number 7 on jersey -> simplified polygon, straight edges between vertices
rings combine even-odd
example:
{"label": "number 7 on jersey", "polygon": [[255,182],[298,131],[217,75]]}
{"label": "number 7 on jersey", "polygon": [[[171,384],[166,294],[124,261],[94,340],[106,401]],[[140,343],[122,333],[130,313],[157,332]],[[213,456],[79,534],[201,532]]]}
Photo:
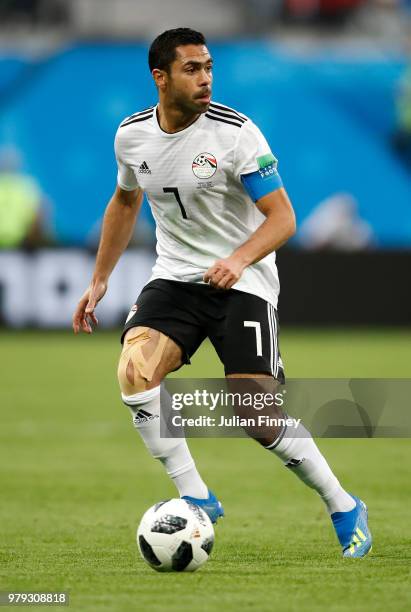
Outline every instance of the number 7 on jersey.
{"label": "number 7 on jersey", "polygon": [[178,188],[174,187],[164,187],[163,190],[164,193],[170,193],[174,194],[175,197],[180,208],[182,216],[184,219],[188,219],[185,208],[184,207],[181,200],[179,193]]}

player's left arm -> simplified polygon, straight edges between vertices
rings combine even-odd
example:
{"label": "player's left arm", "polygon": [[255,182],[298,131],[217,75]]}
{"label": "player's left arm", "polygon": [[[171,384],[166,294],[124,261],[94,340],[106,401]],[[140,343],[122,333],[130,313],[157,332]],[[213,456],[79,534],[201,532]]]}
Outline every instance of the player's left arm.
{"label": "player's left arm", "polygon": [[230,289],[240,278],[245,268],[250,265],[257,262],[283,245],[296,232],[296,220],[292,205],[284,188],[280,187],[256,200],[255,205],[266,218],[248,240],[239,247],[227,258],[218,260],[204,275],[204,281],[217,288],[224,289]]}

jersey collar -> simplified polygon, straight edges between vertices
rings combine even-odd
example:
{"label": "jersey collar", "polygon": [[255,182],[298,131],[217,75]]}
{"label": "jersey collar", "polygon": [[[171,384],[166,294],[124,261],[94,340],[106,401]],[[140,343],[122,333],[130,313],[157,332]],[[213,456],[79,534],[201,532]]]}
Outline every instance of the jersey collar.
{"label": "jersey collar", "polygon": [[176,138],[184,136],[189,133],[196,129],[197,126],[203,121],[204,117],[204,113],[201,114],[195,121],[185,128],[176,132],[172,133],[168,133],[163,130],[160,126],[158,120],[158,115],[157,111],[158,107],[158,103],[154,110],[153,118],[154,124],[156,130],[162,137],[169,138]]}

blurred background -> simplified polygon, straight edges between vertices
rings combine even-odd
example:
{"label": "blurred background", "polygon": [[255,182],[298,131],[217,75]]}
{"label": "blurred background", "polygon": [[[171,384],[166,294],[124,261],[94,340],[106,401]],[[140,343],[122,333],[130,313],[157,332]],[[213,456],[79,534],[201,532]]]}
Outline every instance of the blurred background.
{"label": "blurred background", "polygon": [[[121,119],[157,101],[147,63],[147,50],[152,38],[165,29],[186,25],[204,32],[215,60],[214,99],[239,109],[260,125],[280,163],[280,171],[296,210],[299,228],[296,237],[278,255],[282,287],[280,315],[283,324],[409,324],[411,311],[411,82],[411,0],[209,0],[150,0],[1,0],[0,5],[0,321],[4,327],[68,327],[74,305],[89,281],[103,213],[117,180],[112,140]],[[113,276],[110,291],[99,309],[102,326],[119,326],[149,275],[154,256],[154,223],[146,202],[130,247]]]}

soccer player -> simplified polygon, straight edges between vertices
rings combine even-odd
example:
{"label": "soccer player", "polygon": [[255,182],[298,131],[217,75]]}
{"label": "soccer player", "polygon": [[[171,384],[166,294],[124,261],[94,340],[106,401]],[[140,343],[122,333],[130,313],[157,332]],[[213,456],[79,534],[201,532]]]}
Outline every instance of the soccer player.
{"label": "soccer player", "polygon": [[[160,383],[167,374],[187,363],[205,338],[209,337],[230,379],[267,377],[282,382],[284,374],[278,343],[277,299],[280,291],[274,252],[295,233],[295,216],[277,169],[277,161],[263,135],[251,119],[236,110],[211,100],[212,60],[203,35],[187,28],[165,31],[153,41],[149,53],[149,67],[158,91],[159,103],[126,118],[119,126],[114,142],[118,169],[117,187],[107,207],[93,277],[73,316],[73,331],[92,333],[92,324],[98,324],[94,309],[106,292],[109,276],[129,241],[144,192],[147,196],[155,219],[158,255],[151,278],[140,294],[127,319],[122,336],[123,348],[119,363],[118,376],[123,402],[130,408],[135,426],[152,456],[159,459],[174,482],[181,497],[191,500],[203,508],[214,523],[223,513],[222,505],[201,478],[184,438],[161,438],[160,433]],[[276,456],[307,485],[319,493],[330,515],[345,557],[363,557],[372,548],[365,503],[344,490],[307,430],[301,425],[293,432],[272,428],[257,440]]]}

